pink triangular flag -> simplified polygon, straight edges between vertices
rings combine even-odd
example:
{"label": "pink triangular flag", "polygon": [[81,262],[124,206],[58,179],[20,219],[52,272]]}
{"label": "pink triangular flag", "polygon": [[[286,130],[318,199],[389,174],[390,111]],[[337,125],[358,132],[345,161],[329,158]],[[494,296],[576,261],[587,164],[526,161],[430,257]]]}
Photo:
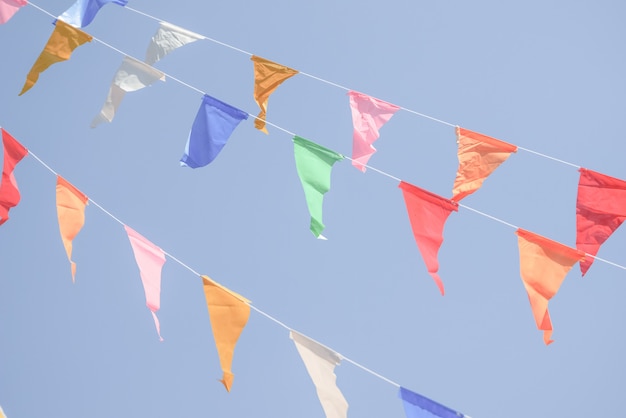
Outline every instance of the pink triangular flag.
{"label": "pink triangular flag", "polygon": [[0,0],[0,24],[6,23],[19,9],[27,4],[27,0]]}

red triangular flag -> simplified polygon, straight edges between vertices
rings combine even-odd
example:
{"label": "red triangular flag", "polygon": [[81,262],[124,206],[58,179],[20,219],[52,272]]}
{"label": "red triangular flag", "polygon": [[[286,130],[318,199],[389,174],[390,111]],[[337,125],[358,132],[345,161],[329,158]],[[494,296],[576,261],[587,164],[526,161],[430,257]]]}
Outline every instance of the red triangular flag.
{"label": "red triangular flag", "polygon": [[7,132],[2,128],[2,140],[4,148],[4,161],[2,175],[0,182],[0,226],[9,219],[8,213],[11,208],[17,206],[20,200],[20,194],[13,172],[16,165],[28,154],[28,150]]}

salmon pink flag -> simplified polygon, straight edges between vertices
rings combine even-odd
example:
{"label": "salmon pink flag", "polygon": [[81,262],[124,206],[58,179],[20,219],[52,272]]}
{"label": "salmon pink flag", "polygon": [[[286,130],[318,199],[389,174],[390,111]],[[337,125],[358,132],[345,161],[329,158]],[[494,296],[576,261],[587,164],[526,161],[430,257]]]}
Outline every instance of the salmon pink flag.
{"label": "salmon pink flag", "polygon": [[[626,181],[615,178],[583,168],[581,167],[579,180],[576,211],[576,219],[577,229],[576,248],[595,257],[600,247],[623,222],[626,218]],[[593,257],[587,257],[579,263],[583,277],[594,261]]]}
{"label": "salmon pink flag", "polygon": [[10,20],[13,15],[22,7],[29,3],[25,0],[0,0],[0,24],[3,24]]}
{"label": "salmon pink flag", "polygon": [[17,164],[28,154],[28,150],[7,132],[2,127],[2,139],[4,150],[3,169],[0,184],[0,225],[6,222],[9,218],[8,214],[10,209],[18,204],[20,200],[20,193],[13,172]]}
{"label": "salmon pink flag", "polygon": [[156,313],[160,308],[161,276],[162,268],[165,262],[165,256],[163,251],[158,247],[129,227],[125,225],[124,227],[128,235],[140,273],[141,278],[145,293],[147,306],[151,312],[160,341],[163,341],[160,331],[160,324]]}
{"label": "salmon pink flag", "polygon": [[72,280],[75,283],[76,264],[72,260],[73,241],[84,225],[85,219],[85,210],[88,200],[87,196],[63,178],[57,175],[56,194],[56,202],[58,222],[61,236],[71,268]]}
{"label": "salmon pink flag", "polygon": [[518,229],[516,233],[518,237],[518,244],[520,256],[520,274],[528,295],[531,307],[538,329],[544,331],[544,341],[546,345],[552,343],[551,335],[553,330],[547,303],[557,292],[567,274],[574,264],[584,258],[583,252],[522,229]]}
{"label": "salmon pink flag", "polygon": [[352,165],[365,173],[367,163],[376,150],[372,144],[379,138],[379,130],[385,123],[389,121],[396,111],[401,109],[397,106],[355,91],[349,91],[350,103],[351,110],[354,129],[353,140]]}
{"label": "salmon pink flag", "polygon": [[444,295],[444,288],[443,283],[438,274],[439,265],[438,260],[438,252],[443,241],[443,230],[445,222],[452,211],[458,211],[458,203],[444,198],[410,184],[402,181],[399,186],[402,190],[410,221],[414,237],[428,270],[438,287],[442,295]]}
{"label": "salmon pink flag", "polygon": [[517,151],[516,146],[497,139],[458,127],[456,129],[458,148],[458,155],[459,165],[453,188],[453,195],[452,199],[458,202],[463,198],[473,193],[480,188],[484,180],[502,163],[510,156],[510,154]]}

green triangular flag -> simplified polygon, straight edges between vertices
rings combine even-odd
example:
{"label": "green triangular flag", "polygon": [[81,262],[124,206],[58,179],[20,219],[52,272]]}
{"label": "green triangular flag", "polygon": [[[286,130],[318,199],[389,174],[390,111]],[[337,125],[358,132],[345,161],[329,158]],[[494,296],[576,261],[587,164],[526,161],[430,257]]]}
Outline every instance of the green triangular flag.
{"label": "green triangular flag", "polygon": [[294,144],[294,151],[296,166],[304,191],[308,207],[311,217],[310,229],[316,237],[324,239],[321,233],[325,227],[322,221],[322,216],[323,196],[330,188],[330,176],[332,167],[334,163],[344,158],[342,155],[321,146],[298,136],[294,136],[293,140]]}

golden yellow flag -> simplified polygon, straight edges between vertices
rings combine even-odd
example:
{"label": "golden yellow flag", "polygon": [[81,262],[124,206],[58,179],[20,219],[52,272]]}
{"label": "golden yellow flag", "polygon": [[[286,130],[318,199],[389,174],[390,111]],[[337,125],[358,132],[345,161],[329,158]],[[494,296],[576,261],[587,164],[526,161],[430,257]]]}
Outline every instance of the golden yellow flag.
{"label": "golden yellow flag", "polygon": [[77,47],[87,42],[91,42],[92,37],[84,32],[60,20],[57,20],[54,30],[47,43],[28,74],[26,81],[19,95],[20,96],[30,89],[37,81],[40,74],[53,64],[62,61],[69,60],[72,53]]}
{"label": "golden yellow flag", "polygon": [[57,176],[56,195],[56,201],[58,220],[61,237],[69,260],[71,265],[72,279],[74,283],[75,279],[76,265],[71,259],[73,244],[73,240],[83,227],[85,220],[84,210],[89,198],[60,176]]}

